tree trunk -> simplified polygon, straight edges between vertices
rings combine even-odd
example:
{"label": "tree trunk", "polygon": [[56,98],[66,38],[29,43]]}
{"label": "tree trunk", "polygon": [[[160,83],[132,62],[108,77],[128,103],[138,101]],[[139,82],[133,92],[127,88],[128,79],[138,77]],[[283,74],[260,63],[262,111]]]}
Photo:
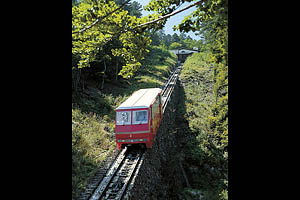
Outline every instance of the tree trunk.
{"label": "tree trunk", "polygon": [[79,83],[81,76],[81,69],[75,69],[73,72],[73,86],[75,92],[76,90],[77,92]]}

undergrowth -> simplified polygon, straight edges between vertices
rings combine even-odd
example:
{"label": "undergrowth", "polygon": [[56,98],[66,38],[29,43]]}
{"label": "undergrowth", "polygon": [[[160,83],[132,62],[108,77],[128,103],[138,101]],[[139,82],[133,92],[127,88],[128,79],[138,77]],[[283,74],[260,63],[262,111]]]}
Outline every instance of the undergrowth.
{"label": "undergrowth", "polygon": [[72,199],[77,199],[80,193],[86,188],[88,181],[102,164],[112,150],[116,148],[115,137],[114,139],[115,114],[114,110],[123,102],[135,91],[139,89],[161,87],[168,78],[171,71],[176,64],[176,55],[161,47],[154,46],[150,48],[150,52],[142,63],[143,65],[134,77],[130,80],[119,79],[118,81],[106,80],[105,87],[101,92],[98,88],[100,83],[88,82],[87,87],[82,91],[76,93],[72,93]]}
{"label": "undergrowth", "polygon": [[181,194],[187,199],[199,199],[200,191],[204,195],[205,199],[217,200],[222,199],[228,199],[227,194],[227,158],[224,157],[223,151],[216,146],[214,142],[215,139],[210,121],[210,117],[213,116],[213,109],[216,102],[214,91],[214,74],[215,64],[212,60],[212,54],[205,52],[195,53],[187,59],[183,66],[180,77],[184,87],[185,103],[185,110],[182,114],[181,120],[187,120],[188,123],[189,137],[185,147],[185,166],[191,182],[191,188],[186,188]]}

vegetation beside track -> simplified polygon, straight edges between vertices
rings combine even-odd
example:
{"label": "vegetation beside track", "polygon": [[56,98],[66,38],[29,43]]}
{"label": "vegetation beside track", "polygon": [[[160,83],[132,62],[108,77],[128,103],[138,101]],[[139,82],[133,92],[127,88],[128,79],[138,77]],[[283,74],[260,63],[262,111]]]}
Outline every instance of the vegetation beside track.
{"label": "vegetation beside track", "polygon": [[99,90],[99,83],[93,80],[87,81],[85,89],[72,92],[72,199],[76,199],[81,192],[86,188],[88,181],[102,164],[107,157],[116,147],[115,140],[113,135],[115,122],[115,116],[114,109],[130,96],[133,92],[139,89],[144,88],[161,87],[168,78],[171,71],[176,64],[176,56],[161,46],[152,46],[149,53],[146,57],[141,68],[134,78],[127,80],[123,79],[116,81],[106,82],[103,90]]}
{"label": "vegetation beside track", "polygon": [[178,124],[182,122],[179,126],[180,131],[186,135],[183,142],[185,147],[181,150],[184,152],[184,166],[191,182],[191,188],[186,188],[181,194],[184,199],[199,199],[202,192],[206,199],[216,200],[223,199],[228,199],[227,192],[227,186],[228,182],[227,175],[228,172],[227,165],[228,156],[227,151],[227,141],[221,140],[227,136],[227,135],[215,128],[215,121],[212,120],[212,117],[219,118],[216,114],[216,105],[220,102],[216,99],[215,86],[217,77],[215,74],[215,70],[218,65],[213,58],[213,54],[205,51],[200,53],[196,53],[189,57],[184,64],[180,77],[183,84],[183,93],[184,97],[182,101],[183,106],[179,111],[177,118]]}
{"label": "vegetation beside track", "polygon": [[[163,28],[167,20],[163,20],[158,23],[154,19],[163,19],[178,8],[180,4],[193,1],[181,0],[151,0],[144,10],[156,12],[142,18],[138,12],[132,14],[131,10],[140,11],[138,4],[126,8],[124,1],[83,1],[79,4],[74,0],[72,4],[72,134],[72,199],[74,199],[85,186],[86,182],[96,167],[101,165],[102,161],[110,150],[106,147],[114,144],[112,135],[114,120],[114,109],[134,91],[140,88],[155,87],[162,85],[175,59],[163,54],[168,52],[161,48],[152,48],[149,56],[143,61],[152,40],[152,45],[164,45],[171,48],[188,47],[198,47],[201,53],[186,61],[182,73],[182,80],[185,81],[184,91],[187,102],[182,101],[183,108],[177,110],[182,113],[177,118],[178,123],[187,126],[178,127],[182,133],[187,133],[184,147],[185,155],[183,164],[189,176],[194,178],[190,181],[192,188],[187,188],[182,193],[183,199],[199,199],[199,188],[205,195],[205,199],[228,199],[227,192],[227,161],[228,129],[228,30],[228,0],[192,0],[197,3],[196,9],[174,28],[183,32],[194,31],[202,38],[197,42],[185,40],[181,43],[177,34],[172,36],[154,32]],[[97,157],[104,148],[103,157]],[[148,26],[142,25],[148,21]],[[157,56],[152,54],[158,52]],[[92,141],[89,137],[94,137]]]}

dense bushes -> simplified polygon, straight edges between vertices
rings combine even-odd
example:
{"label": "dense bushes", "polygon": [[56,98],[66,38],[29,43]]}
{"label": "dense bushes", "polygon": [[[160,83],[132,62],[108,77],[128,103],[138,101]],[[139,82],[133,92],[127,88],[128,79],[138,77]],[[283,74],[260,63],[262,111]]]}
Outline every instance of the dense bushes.
{"label": "dense bushes", "polygon": [[182,80],[186,100],[185,105],[186,110],[184,116],[187,121],[192,137],[187,144],[187,149],[185,159],[187,165],[191,166],[190,171],[193,175],[192,182],[193,187],[202,190],[206,199],[227,199],[227,145],[228,141],[227,136],[227,123],[228,125],[227,113],[228,109],[227,104],[227,96],[222,96],[221,90],[226,90],[227,86],[222,83],[221,86],[216,86],[217,82],[216,70],[218,66],[214,54],[207,52],[200,53],[196,53],[189,57],[184,64],[180,77]]}
{"label": "dense bushes", "polygon": [[189,125],[192,131],[202,132],[208,134],[209,128],[207,122],[203,120],[212,114],[211,107],[214,101],[213,94],[213,66],[208,64],[206,60],[208,59],[209,55],[204,53],[197,53],[189,57],[186,62],[185,62],[180,76],[185,87],[186,101],[186,109],[187,114],[186,117],[189,121]]}
{"label": "dense bushes", "polygon": [[79,191],[81,191],[86,186],[88,178],[94,174],[97,167],[100,167],[109,152],[114,149],[116,145],[113,141],[112,132],[110,131],[114,128],[114,124],[110,121],[106,115],[100,117],[95,114],[82,112],[80,109],[72,109],[72,196],[73,198],[77,196]]}

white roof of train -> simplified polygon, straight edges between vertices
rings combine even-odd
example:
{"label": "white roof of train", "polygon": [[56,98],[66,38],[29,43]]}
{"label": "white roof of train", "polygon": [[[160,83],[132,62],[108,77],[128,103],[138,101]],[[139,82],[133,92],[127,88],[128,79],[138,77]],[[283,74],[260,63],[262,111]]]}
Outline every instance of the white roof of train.
{"label": "white roof of train", "polygon": [[159,93],[162,91],[160,88],[151,88],[147,89],[141,89],[135,92],[124,102],[118,107],[117,106],[116,110],[124,109],[139,108],[149,108],[151,104]]}

